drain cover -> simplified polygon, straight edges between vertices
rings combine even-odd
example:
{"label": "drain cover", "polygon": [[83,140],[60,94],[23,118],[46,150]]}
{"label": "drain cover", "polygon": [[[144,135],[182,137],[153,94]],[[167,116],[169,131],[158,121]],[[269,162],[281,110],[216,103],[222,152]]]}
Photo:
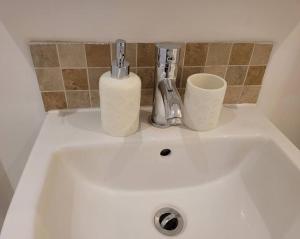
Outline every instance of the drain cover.
{"label": "drain cover", "polygon": [[159,232],[160,232],[165,235],[169,236],[173,236],[177,235],[182,231],[183,227],[183,219],[179,212],[172,208],[170,208],[166,207],[161,209],[155,214],[154,221],[155,226]]}

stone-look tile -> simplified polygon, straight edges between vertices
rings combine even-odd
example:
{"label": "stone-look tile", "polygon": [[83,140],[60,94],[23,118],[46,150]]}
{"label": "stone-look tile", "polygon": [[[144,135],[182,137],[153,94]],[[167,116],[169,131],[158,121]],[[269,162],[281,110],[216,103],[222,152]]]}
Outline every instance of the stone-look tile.
{"label": "stone-look tile", "polygon": [[65,97],[65,93],[63,92],[42,92],[42,98],[44,105],[45,110],[47,111],[55,109],[63,109],[67,108],[66,98]]}
{"label": "stone-look tile", "polygon": [[108,71],[110,71],[110,68],[88,68],[89,82],[90,91],[91,90],[98,90],[99,88],[99,79],[102,74]]}
{"label": "stone-look tile", "polygon": [[86,59],[84,45],[82,44],[70,44],[64,43],[66,44],[58,44],[58,50],[60,63],[61,67],[65,68],[70,67],[68,68],[75,67],[86,67]]}
{"label": "stone-look tile", "polygon": [[35,70],[36,72],[37,79],[39,84],[39,87],[41,91],[57,91],[64,90],[63,84],[62,75],[60,68],[40,68]]}
{"label": "stone-look tile", "polygon": [[209,44],[207,60],[206,61],[206,65],[227,65],[229,60],[230,53],[232,45],[231,43],[213,43]]}
{"label": "stone-look tile", "polygon": [[272,44],[255,44],[252,57],[250,63],[250,65],[267,65],[272,49]]}
{"label": "stone-look tile", "polygon": [[243,85],[245,78],[247,70],[247,66],[228,66],[228,67],[225,79],[227,81],[228,85]]}
{"label": "stone-look tile", "polygon": [[88,86],[87,75],[86,69],[63,69],[62,72],[66,91],[67,90],[88,90]]}
{"label": "stone-look tile", "polygon": [[243,86],[228,86],[226,90],[226,91],[223,104],[237,104],[239,101],[240,96],[243,89]]}
{"label": "stone-look tile", "polygon": [[68,104],[68,108],[89,108],[90,106],[90,100],[89,91],[66,91],[66,93]]}
{"label": "stone-look tile", "polygon": [[[131,67],[134,67],[138,64],[136,63],[137,59],[136,55],[137,53],[137,44],[135,43],[127,43],[126,46],[126,59],[129,63]],[[113,60],[116,59],[115,44],[116,43],[112,43],[112,58]]]}
{"label": "stone-look tile", "polygon": [[56,45],[54,44],[39,44],[37,45],[30,45],[30,49],[33,62],[34,66],[37,67],[59,67],[58,55],[57,52]]}
{"label": "stone-look tile", "polygon": [[224,66],[205,66],[204,69],[204,73],[213,74],[219,76],[223,78],[225,77],[226,69],[228,67]]}
{"label": "stone-look tile", "polygon": [[110,67],[111,63],[110,44],[86,44],[85,46],[87,63],[88,67]]}
{"label": "stone-look tile", "polygon": [[153,104],[153,89],[142,89],[141,94],[141,106],[149,106]]}
{"label": "stone-look tile", "polygon": [[204,66],[206,61],[207,54],[208,48],[208,44],[206,43],[187,43],[186,46],[185,56],[184,65],[187,66]]}
{"label": "stone-look tile", "polygon": [[246,85],[261,85],[262,83],[262,82],[266,67],[264,66],[249,66],[249,68],[246,79],[245,84]]}
{"label": "stone-look tile", "polygon": [[91,107],[100,107],[100,100],[99,91],[97,90],[92,90],[90,91],[91,101]]}
{"label": "stone-look tile", "polygon": [[153,89],[154,85],[154,75],[155,69],[153,68],[137,68],[137,75],[141,78],[142,84],[142,89]]}
{"label": "stone-look tile", "polygon": [[250,60],[254,45],[253,43],[235,43],[234,45],[233,43],[230,59],[229,64],[232,65],[248,65],[250,61]]}
{"label": "stone-look tile", "polygon": [[137,65],[138,67],[149,66],[155,66],[155,57],[156,51],[155,53],[156,48],[154,43],[138,43],[137,50]]}
{"label": "stone-look tile", "polygon": [[244,86],[239,102],[240,103],[256,103],[258,98],[261,87],[262,86]]}
{"label": "stone-look tile", "polygon": [[181,82],[181,88],[185,88],[186,86],[187,79],[190,75],[198,73],[203,73],[204,71],[204,67],[185,67],[184,66],[183,71]]}

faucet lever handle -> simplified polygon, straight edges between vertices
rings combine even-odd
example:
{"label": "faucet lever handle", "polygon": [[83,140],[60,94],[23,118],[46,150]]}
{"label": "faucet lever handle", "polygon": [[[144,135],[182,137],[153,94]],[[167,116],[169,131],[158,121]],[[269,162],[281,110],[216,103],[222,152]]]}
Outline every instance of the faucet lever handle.
{"label": "faucet lever handle", "polygon": [[175,64],[179,62],[180,46],[180,44],[172,43],[159,43],[156,45],[157,49],[157,64],[160,65],[164,65]]}

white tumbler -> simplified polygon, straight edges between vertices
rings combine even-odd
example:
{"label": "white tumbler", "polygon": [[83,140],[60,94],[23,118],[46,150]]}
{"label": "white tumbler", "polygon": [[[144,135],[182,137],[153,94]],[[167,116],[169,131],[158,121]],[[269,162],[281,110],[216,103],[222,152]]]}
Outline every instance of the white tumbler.
{"label": "white tumbler", "polygon": [[194,74],[188,77],[187,82],[184,98],[184,121],[185,125],[191,129],[198,131],[204,131],[212,129],[216,127],[218,123],[220,114],[222,109],[223,101],[227,86],[227,82],[222,78],[212,74],[201,73],[197,74]]}

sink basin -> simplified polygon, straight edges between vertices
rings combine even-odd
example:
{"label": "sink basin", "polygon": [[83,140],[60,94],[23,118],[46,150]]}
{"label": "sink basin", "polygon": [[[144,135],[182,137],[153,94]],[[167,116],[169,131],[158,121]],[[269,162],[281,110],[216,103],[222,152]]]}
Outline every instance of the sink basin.
{"label": "sink basin", "polygon": [[[95,110],[56,112],[49,113],[27,164],[7,215],[0,239],[100,239],[169,238],[159,232],[153,224],[155,213],[162,208],[168,207],[176,209],[183,218],[183,229],[176,237],[180,238],[231,239],[295,239],[300,237],[300,152],[269,122],[252,105],[235,108],[224,108],[219,128],[208,132],[194,132],[181,127],[175,127],[161,130],[151,127],[146,121],[148,111],[143,112],[141,130],[136,134],[126,138],[114,138],[103,134],[99,124],[99,112]],[[164,149],[170,149],[170,154],[163,156],[159,153]]]}

